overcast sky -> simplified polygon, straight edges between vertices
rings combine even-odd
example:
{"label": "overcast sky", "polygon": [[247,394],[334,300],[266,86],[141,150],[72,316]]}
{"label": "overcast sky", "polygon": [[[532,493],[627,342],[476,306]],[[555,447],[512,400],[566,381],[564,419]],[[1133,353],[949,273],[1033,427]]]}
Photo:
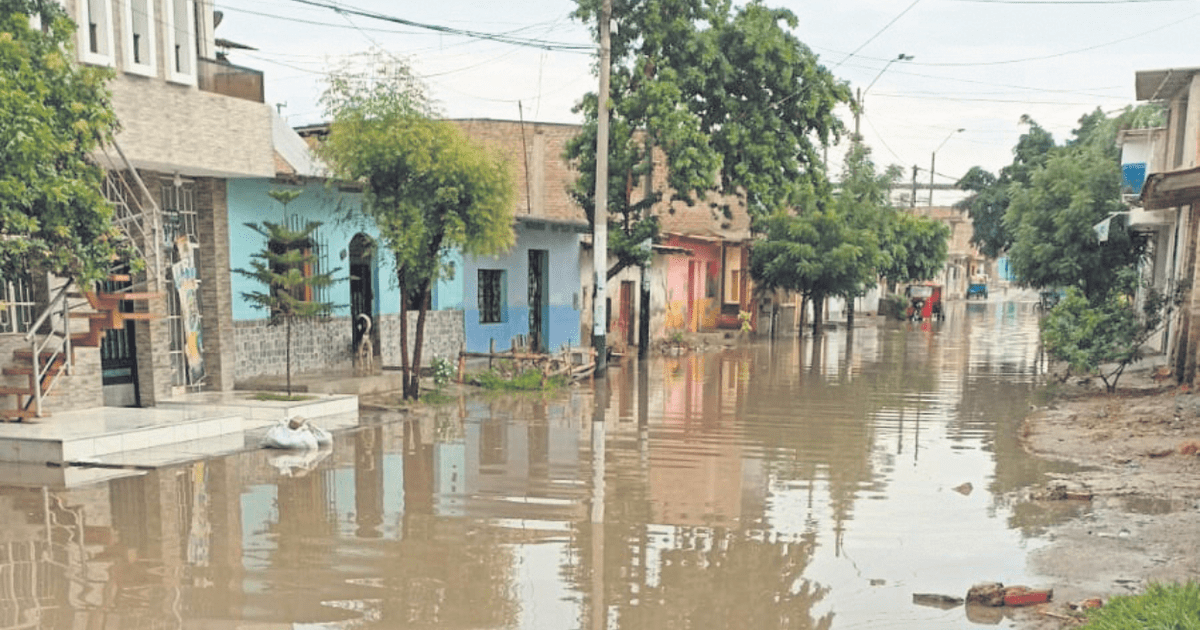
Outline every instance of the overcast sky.
{"label": "overcast sky", "polygon": [[[950,183],[975,164],[994,172],[1011,161],[1011,150],[1023,129],[1018,120],[1027,113],[1063,141],[1081,116],[1099,107],[1108,113],[1134,103],[1134,74],[1139,70],[1200,66],[1200,48],[1193,39],[1200,21],[1200,0],[774,0],[765,4],[791,9],[800,21],[795,33],[835,75],[859,90],[876,81],[864,98],[863,135],[879,164],[900,164],[910,178],[913,164],[921,168],[919,179],[928,183],[931,154],[936,150],[937,182]],[[363,9],[430,26],[505,35],[533,41],[589,45],[588,29],[570,17],[573,0],[441,0],[424,2],[371,0],[216,0],[224,16],[216,36],[258,48],[254,51],[231,50],[230,61],[265,71],[267,102],[283,104],[282,113],[294,126],[324,120],[316,100],[324,88],[323,75],[345,57],[376,46],[410,62],[448,116],[577,123],[581,119],[570,110],[584,92],[595,89],[592,51],[546,50],[456,35],[341,13],[308,2]],[[828,152],[831,169],[839,169],[845,149],[836,147]],[[847,109],[842,118],[851,129],[854,121]],[[914,59],[887,63],[903,53]]]}

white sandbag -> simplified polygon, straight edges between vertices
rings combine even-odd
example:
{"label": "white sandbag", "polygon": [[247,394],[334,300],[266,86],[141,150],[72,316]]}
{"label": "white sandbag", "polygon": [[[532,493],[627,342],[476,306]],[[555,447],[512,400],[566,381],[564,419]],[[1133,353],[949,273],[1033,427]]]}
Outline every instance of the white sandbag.
{"label": "white sandbag", "polygon": [[318,446],[323,447],[331,446],[333,439],[331,432],[311,424],[306,424],[305,426],[314,437]]}
{"label": "white sandbag", "polygon": [[318,448],[317,437],[303,425],[296,429],[291,428],[285,419],[268,430],[263,443],[264,447],[271,448],[294,450],[314,450]]}
{"label": "white sandbag", "polygon": [[270,458],[269,463],[278,470],[281,475],[287,477],[303,477],[316,468],[318,464],[332,453],[332,449],[315,449],[295,452],[281,455]]}

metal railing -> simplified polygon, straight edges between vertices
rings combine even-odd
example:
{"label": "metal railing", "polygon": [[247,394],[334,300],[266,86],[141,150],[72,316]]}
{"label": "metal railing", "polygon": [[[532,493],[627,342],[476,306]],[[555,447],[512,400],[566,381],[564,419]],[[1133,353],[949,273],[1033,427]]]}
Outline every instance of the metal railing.
{"label": "metal railing", "polygon": [[[37,416],[41,417],[43,395],[54,387],[63,374],[70,374],[73,366],[72,361],[68,292],[74,280],[68,279],[49,302],[46,308],[25,334],[25,341],[30,344],[32,369],[31,383],[33,391],[33,398],[24,405],[27,411],[32,404]],[[48,334],[39,338],[37,331],[56,313],[62,316],[62,343],[52,348],[50,343],[56,335]],[[46,361],[42,360],[42,352],[47,352]],[[63,369],[56,369],[61,359]],[[50,375],[49,383],[45,380]]]}

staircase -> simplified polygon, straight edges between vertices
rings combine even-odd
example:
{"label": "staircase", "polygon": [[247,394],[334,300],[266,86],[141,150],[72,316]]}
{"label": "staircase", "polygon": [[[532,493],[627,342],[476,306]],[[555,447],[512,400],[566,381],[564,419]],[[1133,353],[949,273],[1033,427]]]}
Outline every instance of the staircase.
{"label": "staircase", "polygon": [[[0,395],[6,396],[11,404],[0,407],[0,419],[7,421],[22,421],[47,415],[42,404],[44,397],[50,395],[63,376],[71,374],[75,364],[75,347],[99,348],[108,330],[123,329],[127,321],[153,319],[155,315],[148,312],[133,312],[121,306],[132,301],[145,301],[161,297],[159,293],[137,292],[108,293],[93,291],[72,292],[73,283],[67,282],[56,294],[48,307],[25,336],[31,347],[14,350],[12,361],[1,370],[4,376],[25,376],[28,382],[23,385],[0,385]],[[81,319],[88,321],[87,332],[74,331],[70,322]],[[109,278],[113,282],[129,282],[129,276],[114,275]],[[37,333],[44,326],[49,327],[45,333]]]}
{"label": "staircase", "polygon": [[[12,363],[2,369],[3,376],[27,376],[28,384],[15,386],[0,384],[0,421],[21,421],[46,415],[42,403],[43,397],[50,394],[62,376],[70,374],[75,364],[74,346],[99,347],[108,330],[123,328],[126,321],[152,319],[151,313],[122,310],[122,303],[154,299],[162,294],[130,291],[117,293],[92,291],[72,292],[73,282],[69,280],[57,290],[38,319],[29,328],[24,338],[30,348],[14,350]],[[102,147],[101,165],[106,171],[103,193],[114,206],[113,223],[123,234],[127,242],[147,264],[147,273],[157,287],[164,276],[159,244],[162,240],[161,211],[132,164],[115,141]],[[72,332],[71,320],[87,319],[88,332]],[[115,274],[108,278],[114,282],[130,283],[129,275]],[[116,152],[115,157],[107,151],[110,147]]]}

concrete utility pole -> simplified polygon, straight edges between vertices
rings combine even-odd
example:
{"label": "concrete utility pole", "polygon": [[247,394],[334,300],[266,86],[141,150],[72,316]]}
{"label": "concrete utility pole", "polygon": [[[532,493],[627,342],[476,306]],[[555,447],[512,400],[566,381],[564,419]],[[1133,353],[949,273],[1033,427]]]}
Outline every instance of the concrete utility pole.
{"label": "concrete utility pole", "polygon": [[885,65],[865,89],[857,90],[857,94],[856,99],[857,107],[854,113],[855,117],[855,123],[854,134],[857,142],[860,138],[860,117],[861,113],[864,108],[864,96],[892,64],[898,61],[910,61],[914,59],[914,56],[901,53],[895,58],[888,61]]}
{"label": "concrete utility pole", "polygon": [[600,53],[599,67],[600,73],[598,95],[595,200],[593,242],[594,297],[593,304],[593,347],[596,352],[595,375],[601,375],[606,371],[606,343],[607,315],[606,283],[607,263],[607,185],[608,163],[608,109],[611,47],[610,36],[610,24],[612,8],[611,0],[603,0],[599,21]]}
{"label": "concrete utility pole", "polygon": [[930,184],[929,206],[933,207],[933,200],[936,154],[954,134],[965,131],[965,128],[959,128],[947,135],[940,145],[931,153]]}
{"label": "concrete utility pole", "polygon": [[918,166],[914,164],[912,170],[912,194],[910,200],[910,208],[915,208],[916,204],[917,190],[917,184]]}

